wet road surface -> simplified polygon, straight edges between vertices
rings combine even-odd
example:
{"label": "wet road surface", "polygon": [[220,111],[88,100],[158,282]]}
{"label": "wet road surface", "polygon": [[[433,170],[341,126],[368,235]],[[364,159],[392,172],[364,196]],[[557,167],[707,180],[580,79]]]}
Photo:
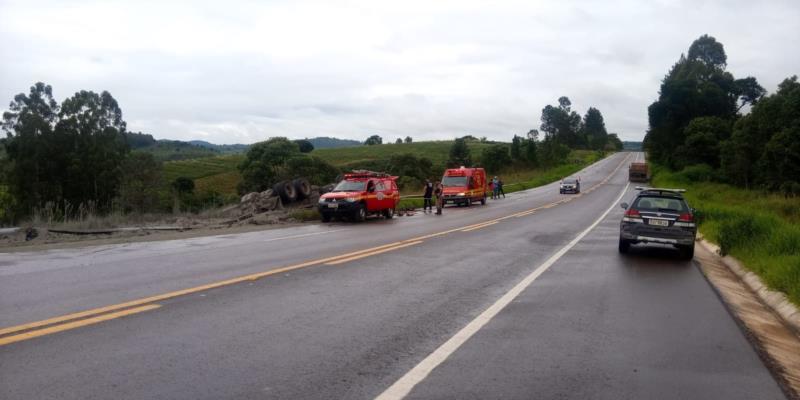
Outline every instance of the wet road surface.
{"label": "wet road surface", "polygon": [[[622,209],[614,205],[621,196],[628,201],[634,192],[627,184],[627,164],[639,155],[622,152],[581,171],[583,195],[559,195],[555,183],[472,208],[446,208],[444,216],[425,215],[356,224],[339,223],[192,239],[0,255],[0,333],[0,399],[170,398],[179,399],[261,398],[374,398],[404,379],[410,383],[408,398],[676,398],[764,399],[783,398],[781,391],[697,267],[669,248],[634,248],[629,256],[621,257],[615,249]],[[443,345],[536,271],[540,274],[461,345],[448,350],[428,376],[408,376]]]}

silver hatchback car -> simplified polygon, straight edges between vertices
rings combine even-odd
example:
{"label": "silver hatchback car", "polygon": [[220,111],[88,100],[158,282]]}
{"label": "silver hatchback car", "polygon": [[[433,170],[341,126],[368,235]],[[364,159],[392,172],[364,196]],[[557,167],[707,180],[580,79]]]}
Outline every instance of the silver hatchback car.
{"label": "silver hatchback car", "polygon": [[681,194],[686,191],[681,189],[647,188],[636,187],[640,191],[630,205],[622,202],[621,207],[626,210],[620,225],[619,253],[627,253],[632,244],[643,243],[655,243],[672,245],[679,249],[684,258],[691,259],[694,254],[694,245],[697,229],[692,210]]}

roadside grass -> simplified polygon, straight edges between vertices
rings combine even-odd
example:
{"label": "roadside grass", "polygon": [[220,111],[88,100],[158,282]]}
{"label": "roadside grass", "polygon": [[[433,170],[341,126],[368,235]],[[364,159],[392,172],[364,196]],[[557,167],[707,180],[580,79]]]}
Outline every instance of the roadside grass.
{"label": "roadside grass", "polygon": [[687,189],[685,196],[691,207],[696,209],[700,232],[709,240],[718,244],[724,254],[729,254],[742,261],[747,268],[759,275],[770,288],[786,293],[787,297],[796,305],[800,305],[800,198],[786,198],[780,195],[742,189],[724,184],[709,182],[692,182],[680,173],[670,172],[663,168],[655,166],[652,185],[660,187],[679,187]]}

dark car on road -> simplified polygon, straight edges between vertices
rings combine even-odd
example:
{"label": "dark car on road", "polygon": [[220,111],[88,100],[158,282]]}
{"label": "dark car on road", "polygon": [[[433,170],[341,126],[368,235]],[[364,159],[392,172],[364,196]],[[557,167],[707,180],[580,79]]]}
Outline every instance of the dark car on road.
{"label": "dark car on road", "polygon": [[619,253],[627,253],[631,245],[641,243],[654,243],[671,245],[679,249],[684,258],[691,259],[694,254],[694,245],[697,229],[692,209],[688,205],[683,196],[684,189],[641,188],[637,187],[638,193],[630,205],[622,202],[621,207],[626,210],[620,225]]}
{"label": "dark car on road", "polygon": [[575,178],[566,178],[561,181],[560,188],[560,194],[571,193],[576,193],[574,194],[580,193],[580,180]]}

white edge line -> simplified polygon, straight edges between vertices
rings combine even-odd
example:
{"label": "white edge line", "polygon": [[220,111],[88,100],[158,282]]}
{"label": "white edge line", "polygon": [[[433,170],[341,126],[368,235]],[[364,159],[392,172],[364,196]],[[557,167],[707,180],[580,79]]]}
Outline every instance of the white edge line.
{"label": "white edge line", "polygon": [[473,320],[378,396],[375,400],[389,400],[402,399],[409,394],[414,387],[425,379],[436,367],[442,363],[476,333],[525,290],[528,286],[565,254],[593,229],[604,220],[607,215],[616,207],[627,191],[630,185],[628,182],[618,197],[606,211],[595,221],[566,245],[548,259]]}
{"label": "white edge line", "polygon": [[316,232],[304,234],[274,238],[261,241],[262,243],[265,242],[269,242],[283,240],[299,238],[312,236],[331,233],[335,232],[339,232],[347,229],[339,229],[337,230],[330,230],[322,232]]}

